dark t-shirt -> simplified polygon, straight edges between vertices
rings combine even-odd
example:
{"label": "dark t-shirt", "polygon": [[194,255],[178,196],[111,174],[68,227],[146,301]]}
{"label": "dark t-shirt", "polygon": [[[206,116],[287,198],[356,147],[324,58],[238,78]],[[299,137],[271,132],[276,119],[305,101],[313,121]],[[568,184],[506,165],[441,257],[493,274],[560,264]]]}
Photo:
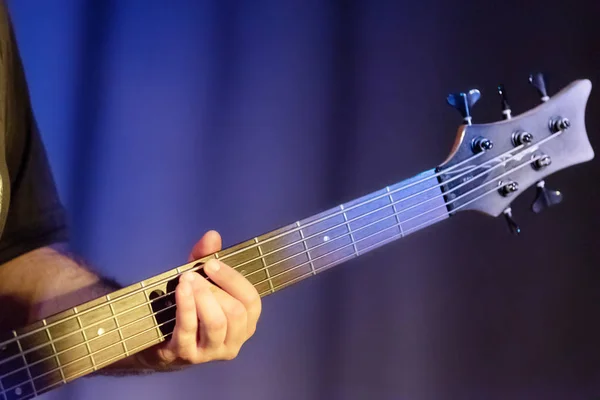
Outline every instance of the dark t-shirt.
{"label": "dark t-shirt", "polygon": [[25,75],[5,2],[0,0],[0,264],[31,250],[57,242],[66,240],[66,223],[65,212],[59,199],[46,154],[32,110]]}

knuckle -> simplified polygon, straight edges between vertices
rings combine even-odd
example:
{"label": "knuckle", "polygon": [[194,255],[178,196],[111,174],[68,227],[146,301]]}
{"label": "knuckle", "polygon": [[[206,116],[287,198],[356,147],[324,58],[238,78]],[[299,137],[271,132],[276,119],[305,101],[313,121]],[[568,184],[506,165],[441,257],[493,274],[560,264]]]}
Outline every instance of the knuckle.
{"label": "knuckle", "polygon": [[232,302],[232,303],[228,309],[228,312],[232,317],[237,318],[241,318],[245,316],[246,312],[247,312],[245,307],[242,303],[238,301],[237,301]]}
{"label": "knuckle", "polygon": [[205,327],[207,331],[211,332],[218,331],[225,329],[227,325],[227,321],[225,317],[221,317],[215,317],[208,320],[204,322]]}
{"label": "knuckle", "polygon": [[191,349],[190,347],[184,346],[178,349],[177,355],[180,359],[191,362],[196,358],[196,354],[195,349]]}
{"label": "knuckle", "polygon": [[175,329],[176,329],[179,335],[183,334],[184,335],[188,335],[194,332],[194,330],[189,322],[189,318],[188,320],[187,316],[176,321]]}
{"label": "knuckle", "polygon": [[242,303],[249,305],[261,304],[260,303],[260,297],[256,289],[253,286],[252,290],[249,290],[245,292],[241,299],[240,299]]}
{"label": "knuckle", "polygon": [[239,354],[239,348],[234,348],[236,349],[230,349],[226,351],[223,358],[228,361],[230,361],[236,358]]}
{"label": "knuckle", "polygon": [[252,337],[256,332],[257,328],[258,327],[254,324],[252,324],[248,329],[247,335],[248,333],[248,338]]}

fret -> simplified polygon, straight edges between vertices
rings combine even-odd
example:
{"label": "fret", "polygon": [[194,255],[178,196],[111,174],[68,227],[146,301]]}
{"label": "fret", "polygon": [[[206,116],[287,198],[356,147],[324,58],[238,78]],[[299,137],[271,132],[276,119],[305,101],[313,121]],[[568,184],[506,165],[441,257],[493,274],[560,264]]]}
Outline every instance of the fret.
{"label": "fret", "polygon": [[[11,332],[9,338],[19,339],[8,342],[0,351],[0,400],[31,398],[40,394],[57,385],[61,385],[140,350],[161,342],[169,332],[159,322],[160,315],[166,315],[173,308],[163,309],[162,302],[168,308],[174,301],[173,289],[180,274],[199,265],[197,260],[141,282],[48,318],[19,331]],[[261,295],[272,293],[347,260],[353,258],[447,217],[447,207],[433,169],[409,179],[245,242],[236,245],[204,258],[203,263],[211,257],[222,260],[245,276],[257,289]],[[423,182],[406,187],[423,178]],[[0,343],[7,341],[0,336]]]}
{"label": "fret", "polygon": [[345,222],[345,226],[347,230],[350,234],[350,237],[352,242],[355,255],[358,256],[359,254],[355,239],[348,223],[348,218],[344,208],[344,204],[340,205],[340,209],[343,213],[344,220]]}
{"label": "fret", "polygon": [[125,356],[129,356],[129,352],[126,345],[122,331],[120,326],[119,321],[116,317],[116,313],[110,297],[109,295],[106,295],[106,299],[109,304],[112,316],[115,321],[120,341],[122,344],[124,350]]}
{"label": "fret", "polygon": [[[156,316],[153,315],[153,321],[155,325],[155,330],[157,334],[158,337],[162,337],[163,336],[159,326],[156,320]],[[144,295],[147,302],[150,303],[151,301],[151,300],[147,291],[143,291]],[[143,288],[143,282],[141,282],[142,286]]]}
{"label": "fret", "polygon": [[[53,353],[54,353],[54,358],[58,367],[59,372],[61,376],[62,383],[67,383],[64,374],[62,370],[62,365],[61,367],[60,362],[57,356],[57,352],[53,339],[51,335],[50,330],[46,329],[45,330],[45,331],[51,344]],[[45,327],[47,326],[47,322],[45,318],[42,321]]]}
{"label": "fret", "polygon": [[[404,236],[422,229],[432,224],[448,218],[448,213],[444,198],[437,178],[435,176],[435,170],[429,170],[405,181],[389,186],[390,194],[392,202],[396,202],[399,218],[402,223],[403,233]],[[415,184],[412,183],[423,180],[422,182]],[[427,179],[428,175],[434,177]],[[407,188],[399,190],[402,186]],[[409,187],[405,187],[410,184],[414,185]]]}
{"label": "fret", "polygon": [[303,230],[314,268],[317,270],[323,266],[323,258],[338,249],[344,248],[349,245],[352,246],[352,239],[349,233],[349,228],[344,213],[340,213],[340,208],[336,207],[309,218],[302,221]]}
{"label": "fret", "polygon": [[[275,287],[275,291],[279,291],[290,285],[295,284],[313,275],[309,273],[304,275],[298,276],[282,283],[281,285]],[[332,262],[328,264],[324,264],[322,267],[317,270],[318,273],[323,271],[345,261],[355,257],[354,251],[350,251],[352,252],[347,256],[342,258],[337,258]],[[264,296],[269,293],[261,292],[259,296]]]}
{"label": "fret", "polygon": [[259,241],[258,238],[253,239],[257,245],[257,249],[258,249],[260,255],[260,259],[263,266],[266,277],[267,280],[271,289],[271,292],[274,293],[273,283],[272,282],[266,262],[265,258],[263,257],[263,253],[262,249],[260,245],[258,245]]}
{"label": "fret", "polygon": [[[238,271],[247,278],[249,282],[253,284],[259,292],[270,290],[271,284],[269,280],[271,278],[267,274],[261,254],[256,246],[255,240],[249,240],[228,248],[221,251],[221,259],[230,266]],[[265,251],[263,247],[261,251]]]}
{"label": "fret", "polygon": [[[4,395],[8,399],[18,399],[24,396],[33,395],[33,390],[30,378],[26,369],[27,367],[17,340],[13,340],[0,349],[0,382]],[[5,342],[14,338],[16,333],[13,331],[0,334],[0,342]]]}
{"label": "fret", "polygon": [[304,249],[300,234],[297,230],[276,240],[284,240],[289,243],[284,247],[279,250],[264,256],[265,262],[268,265],[269,275],[274,286],[279,286],[281,282],[287,280],[289,276],[297,276],[312,272],[308,255]]}
{"label": "fret", "polygon": [[312,271],[309,261],[308,255],[304,248],[301,235],[297,228],[297,224],[291,224],[266,234],[259,237],[264,260],[267,267],[270,280],[274,288],[280,285],[281,282],[287,280],[289,276],[297,276]]}
{"label": "fret", "polygon": [[[79,317],[77,307],[74,307],[73,309],[76,315],[76,317],[82,336],[83,334],[84,343],[86,347],[87,353],[92,364],[93,370],[96,371],[96,364],[91,350],[86,332],[83,323]],[[68,364],[72,365],[74,364],[70,363]]]}
{"label": "fret", "polygon": [[303,245],[309,261],[312,271],[313,275],[316,275],[316,271],[314,265],[312,261],[311,255],[307,244],[305,238],[300,222],[299,221],[295,223],[299,229],[300,237],[301,235]]}
{"label": "fret", "polygon": [[386,188],[390,202],[392,205],[398,227],[399,227],[401,236],[404,236],[404,234],[401,222],[399,217],[398,210],[395,203],[391,193],[390,194],[390,189],[388,185]]}
{"label": "fret", "polygon": [[386,189],[383,189],[348,203],[343,207],[352,209],[348,209],[345,214],[350,221],[348,224],[353,233],[353,237],[359,253],[364,249],[375,243],[379,242],[393,236],[400,234],[400,230],[395,220],[393,207],[389,205],[389,200]]}
{"label": "fret", "polygon": [[[320,265],[316,272],[320,272],[333,267],[352,258],[356,257],[353,247],[347,246],[320,257],[318,260]],[[275,287],[275,291],[280,290],[290,285],[312,276],[312,274],[305,274],[287,280],[283,282],[278,286]],[[395,237],[391,237],[383,242],[377,243],[363,249],[362,254],[391,241],[396,239]],[[263,292],[259,294],[262,296],[268,294]]]}
{"label": "fret", "polygon": [[24,363],[24,371],[26,372],[28,379],[23,381],[21,377],[17,378],[20,371],[10,375],[13,377],[22,380],[22,382],[14,383],[11,385],[6,386],[13,387],[19,385],[14,389],[14,393],[19,396],[28,396],[32,394],[37,397],[37,394],[33,385],[33,379],[25,356],[23,353],[23,348],[19,339],[16,331],[12,331],[15,339],[20,353]]}
{"label": "fret", "polygon": [[[155,339],[154,341],[150,342],[143,343],[139,346],[131,349],[132,354],[136,353],[161,342],[161,339]],[[107,359],[102,362],[98,363],[98,367],[99,369],[103,367],[119,360],[120,358],[119,356],[115,356]],[[92,372],[92,367],[82,370],[73,377],[76,378],[80,377]]]}
{"label": "fret", "polygon": [[[163,335],[154,315],[154,311],[150,303],[151,299],[150,293],[157,289],[153,287],[141,292],[137,292],[124,297],[124,298],[112,301],[113,316],[118,333],[111,341],[112,348],[103,355],[109,357],[120,355],[124,357],[130,354],[133,349],[143,343],[158,339],[162,339]],[[169,297],[165,297],[165,302],[169,300]]]}
{"label": "fret", "polygon": [[[344,213],[340,213],[340,208],[335,208],[308,219],[303,222],[303,232],[306,238],[305,240],[312,260],[312,265],[316,270],[324,265],[322,260],[324,256],[337,250],[352,244],[352,239],[349,233],[349,228],[345,218]],[[306,228],[304,228],[305,224],[311,224]]]}
{"label": "fret", "polygon": [[76,313],[76,307],[46,319],[49,333],[53,340],[54,347],[57,353],[57,364],[61,365],[62,375],[61,373],[60,378],[64,377],[67,382],[73,380],[73,376],[80,370],[93,366],[90,356],[90,351],[86,345],[86,341]]}
{"label": "fret", "polygon": [[336,229],[335,227],[343,226],[345,222],[343,215],[339,212],[339,208],[336,207],[325,211],[300,221],[300,223],[303,227],[304,235],[310,237],[308,240],[324,241],[325,236],[331,236],[329,228]]}

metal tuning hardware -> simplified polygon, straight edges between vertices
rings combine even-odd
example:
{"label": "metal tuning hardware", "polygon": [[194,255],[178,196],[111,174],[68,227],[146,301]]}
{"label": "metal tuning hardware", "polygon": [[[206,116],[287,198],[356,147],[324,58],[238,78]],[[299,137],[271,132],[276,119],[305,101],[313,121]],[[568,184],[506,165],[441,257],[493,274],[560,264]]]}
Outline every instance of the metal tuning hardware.
{"label": "metal tuning hardware", "polygon": [[548,166],[552,163],[551,157],[547,155],[544,154],[534,161],[532,167],[536,170],[540,170]]}
{"label": "metal tuning hardware", "polygon": [[519,235],[521,233],[521,229],[513,218],[512,214],[512,210],[510,206],[503,211],[504,216],[508,226],[511,233],[515,235]]}
{"label": "metal tuning hardware", "polygon": [[547,93],[545,78],[543,74],[539,72],[534,73],[530,74],[529,79],[530,84],[535,87],[539,94],[542,102],[545,102],[549,100],[549,97]]}
{"label": "metal tuning hardware", "polygon": [[[534,213],[539,213],[552,206],[559,204],[562,200],[562,193],[557,190],[548,190],[544,180],[540,180],[537,184],[537,188],[536,197],[532,204],[531,208]],[[542,73],[536,72],[529,75],[529,81],[537,90],[542,102],[548,101],[549,97],[547,92],[545,78]],[[570,127],[570,121],[566,118],[550,119],[549,126],[552,133],[557,133],[565,130]],[[542,169],[551,164],[551,157],[544,155],[535,162],[533,167],[538,170]]]}
{"label": "metal tuning hardware", "polygon": [[474,153],[478,153],[484,151],[488,151],[492,149],[493,147],[493,142],[490,140],[486,138],[482,137],[478,137],[472,140],[472,149]]}
{"label": "metal tuning hardware", "polygon": [[516,147],[522,145],[526,145],[530,144],[533,140],[533,136],[531,133],[524,131],[518,131],[513,133],[512,138],[513,145]]}
{"label": "metal tuning hardware", "polygon": [[499,94],[501,99],[502,111],[505,120],[506,119],[511,119],[512,117],[511,113],[511,109],[508,103],[508,100],[506,95],[506,91],[503,84],[500,84],[497,88]]}
{"label": "metal tuning hardware", "polygon": [[449,104],[459,111],[464,121],[467,125],[471,125],[472,123],[471,109],[474,105],[481,97],[480,91],[476,89],[473,89],[466,93],[462,92],[448,95],[447,100],[448,104]]}
{"label": "metal tuning hardware", "polygon": [[563,197],[561,192],[557,190],[551,190],[546,188],[544,180],[537,183],[537,193],[536,198],[531,207],[532,211],[535,213],[539,213],[546,209],[550,207],[558,204],[562,201]]}
{"label": "metal tuning hardware", "polygon": [[551,119],[549,123],[549,127],[552,133],[557,133],[568,129],[571,125],[570,121],[566,118],[557,118],[555,119]]}
{"label": "metal tuning hardware", "polygon": [[[503,84],[499,84],[497,88],[498,93],[501,99],[502,110],[503,116],[505,120],[512,118],[512,111],[508,103],[507,95],[506,90]],[[531,133],[524,131],[518,131],[513,133],[512,138],[513,146],[517,147],[521,145],[526,145],[530,144],[533,140],[533,136]]]}
{"label": "metal tuning hardware", "polygon": [[513,181],[509,181],[507,182],[500,182],[500,187],[499,191],[502,196],[507,196],[514,192],[516,192],[519,188],[518,182]]}

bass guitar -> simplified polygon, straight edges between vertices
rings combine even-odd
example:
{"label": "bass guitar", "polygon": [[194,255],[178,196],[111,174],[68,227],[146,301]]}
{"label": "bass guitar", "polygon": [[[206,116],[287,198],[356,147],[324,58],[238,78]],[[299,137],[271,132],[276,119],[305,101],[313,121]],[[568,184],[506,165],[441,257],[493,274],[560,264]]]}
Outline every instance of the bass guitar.
{"label": "bass guitar", "polygon": [[155,276],[19,329],[0,334],[0,400],[30,399],[52,390],[169,338],[173,331],[175,318],[174,289],[181,274],[188,270],[200,271],[207,259],[218,258],[239,271],[255,286],[262,297],[269,295],[378,247],[455,216],[461,211],[476,211],[494,217],[505,217],[514,233],[520,232],[511,215],[511,202],[526,189],[535,186],[538,194],[531,208],[535,213],[562,201],[561,193],[547,188],[544,179],[553,173],[593,159],[594,153],[586,132],[585,112],[592,85],[588,79],[576,80],[551,97],[547,94],[543,76],[537,72],[528,78],[541,97],[541,103],[521,115],[513,116],[503,86],[498,87],[504,118],[494,123],[473,124],[470,111],[481,95],[477,89],[449,95],[447,101],[461,113],[463,119],[448,158],[438,166],[364,196]]}

